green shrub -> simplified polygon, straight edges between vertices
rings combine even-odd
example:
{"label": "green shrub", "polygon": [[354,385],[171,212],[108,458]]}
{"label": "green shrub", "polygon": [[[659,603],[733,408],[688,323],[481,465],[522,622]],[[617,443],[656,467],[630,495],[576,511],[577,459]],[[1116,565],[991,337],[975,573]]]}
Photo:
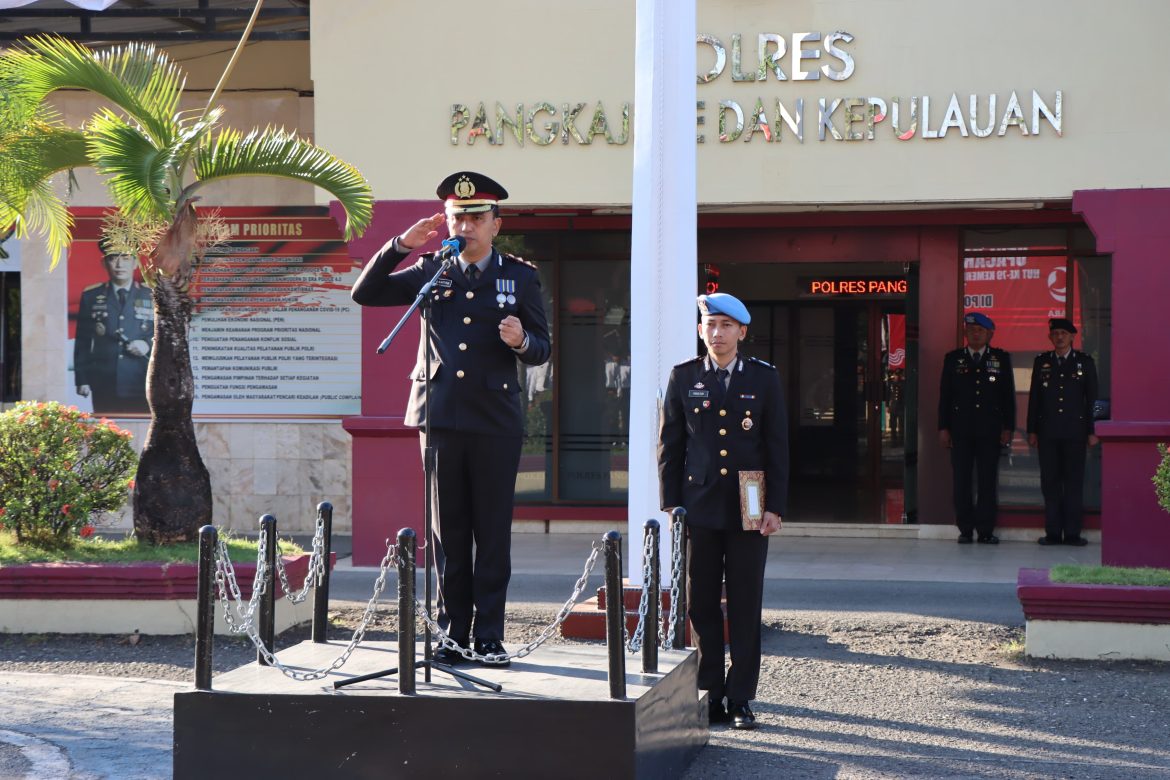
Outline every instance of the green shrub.
{"label": "green shrub", "polygon": [[1153,478],[1158,501],[1163,509],[1170,513],[1170,447],[1166,444],[1158,444],[1158,449],[1161,454],[1162,458]]}
{"label": "green shrub", "polygon": [[89,414],[58,403],[22,402],[0,416],[0,523],[14,532],[18,541],[57,546],[68,545],[76,535],[87,536],[93,533],[93,523],[101,514],[115,510],[124,504],[133,485],[132,475],[138,458],[130,443],[131,434],[106,419],[95,419]]}

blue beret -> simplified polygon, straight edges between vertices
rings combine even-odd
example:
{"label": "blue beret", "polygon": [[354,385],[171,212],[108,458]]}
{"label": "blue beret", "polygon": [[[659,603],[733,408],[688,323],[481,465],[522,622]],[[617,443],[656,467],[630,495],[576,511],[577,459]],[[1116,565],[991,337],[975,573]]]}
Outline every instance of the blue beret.
{"label": "blue beret", "polygon": [[725,293],[714,293],[709,295],[700,295],[697,300],[699,309],[702,316],[721,314],[728,316],[743,325],[750,324],[750,315],[744,304],[732,295]]}
{"label": "blue beret", "polygon": [[977,325],[989,330],[995,331],[995,323],[989,317],[981,312],[969,312],[964,316],[963,321],[965,325]]}

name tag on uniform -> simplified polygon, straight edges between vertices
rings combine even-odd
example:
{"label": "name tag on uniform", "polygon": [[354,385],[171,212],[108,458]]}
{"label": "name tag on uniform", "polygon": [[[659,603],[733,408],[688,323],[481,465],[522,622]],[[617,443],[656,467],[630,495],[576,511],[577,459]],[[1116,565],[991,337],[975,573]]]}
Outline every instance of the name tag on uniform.
{"label": "name tag on uniform", "polygon": [[754,394],[740,394],[738,398],[749,400],[754,400],[757,396]]}
{"label": "name tag on uniform", "polygon": [[705,398],[709,397],[709,391],[705,389],[701,390],[696,389],[692,389],[688,391],[688,397],[695,398]]}
{"label": "name tag on uniform", "polygon": [[453,286],[453,280],[449,278],[444,278],[442,277],[436,280],[437,286],[448,288]]}

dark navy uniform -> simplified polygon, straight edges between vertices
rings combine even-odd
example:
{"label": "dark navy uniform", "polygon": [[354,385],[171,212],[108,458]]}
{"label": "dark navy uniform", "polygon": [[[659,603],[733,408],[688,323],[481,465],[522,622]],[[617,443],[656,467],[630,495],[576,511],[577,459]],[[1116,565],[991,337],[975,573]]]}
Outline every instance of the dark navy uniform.
{"label": "dark navy uniform", "polygon": [[[463,643],[470,638],[474,608],[474,635],[477,640],[503,639],[506,594],[510,573],[510,528],[524,422],[516,360],[529,365],[544,364],[552,351],[537,268],[524,260],[493,250],[482,274],[474,283],[456,266],[443,275],[431,292],[430,323],[433,332],[431,366],[431,410],[425,406],[425,329],[420,340],[417,363],[411,373],[413,385],[404,424],[422,428],[428,414],[437,454],[438,530],[442,550],[440,619],[454,639]],[[432,253],[422,254],[412,266],[393,271],[409,255],[394,240],[373,257],[352,289],[352,300],[367,306],[397,306],[411,303],[423,285],[433,277],[442,263]],[[501,340],[498,325],[508,314],[518,317],[528,337],[525,350],[516,352]]]}
{"label": "dark navy uniform", "polygon": [[[1015,430],[1016,416],[1014,379],[1009,352],[988,346],[977,360],[966,347],[949,352],[944,359],[940,388],[938,429],[949,431],[952,443],[953,497],[956,522],[962,535],[969,538],[976,531],[981,539],[991,538],[995,529],[997,510],[997,475],[1002,433]],[[977,475],[977,505],[973,496],[972,469]]]}
{"label": "dark navy uniform", "polygon": [[1027,433],[1037,437],[1042,491],[1045,503],[1045,529],[1047,539],[1053,542],[1078,540],[1081,534],[1083,517],[1083,482],[1088,438],[1093,432],[1092,410],[1098,394],[1098,379],[1095,363],[1089,355],[1074,349],[1062,359],[1053,351],[1041,353],[1034,362],[1029,395]]}
{"label": "dark navy uniform", "polygon": [[[698,685],[716,702],[725,695],[729,701],[745,702],[755,698],[760,662],[762,592],[768,537],[742,528],[739,500],[739,471],[765,471],[764,509],[782,516],[786,510],[789,465],[786,408],[779,374],[774,367],[758,359],[737,357],[724,391],[709,357],[698,357],[673,367],[662,412],[658,457],[661,506],[665,511],[680,505],[687,510],[689,582],[688,598],[689,612],[699,647]],[[724,676],[723,616],[719,602],[725,576],[732,663]]]}
{"label": "dark navy uniform", "polygon": [[88,286],[81,294],[74,349],[75,386],[90,386],[94,411],[100,413],[148,412],[145,387],[149,355],[135,356],[126,350],[130,342],[138,340],[146,342],[149,347],[153,345],[154,325],[153,299],[150,289],[134,281],[122,297],[109,282]]}

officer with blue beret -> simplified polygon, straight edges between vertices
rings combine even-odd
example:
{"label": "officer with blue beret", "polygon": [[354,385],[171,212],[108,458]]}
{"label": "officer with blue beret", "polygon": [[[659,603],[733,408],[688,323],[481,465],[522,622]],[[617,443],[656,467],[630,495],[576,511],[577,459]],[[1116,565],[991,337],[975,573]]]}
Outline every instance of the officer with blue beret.
{"label": "officer with blue beret", "polygon": [[997,517],[997,495],[998,465],[1002,447],[1009,445],[1013,437],[1016,420],[1014,377],[1009,353],[989,345],[995,330],[994,320],[982,312],[968,312],[963,318],[966,346],[948,353],[944,359],[940,387],[938,426],[940,443],[951,453],[954,510],[959,533],[958,542],[965,545],[974,541],[985,544],[997,544],[999,540],[994,533]]}
{"label": "officer with blue beret", "polygon": [[1093,409],[1098,393],[1098,379],[1094,359],[1087,354],[1072,348],[1076,328],[1068,318],[1051,318],[1049,322],[1049,338],[1055,350],[1041,353],[1034,361],[1028,402],[1027,435],[1029,445],[1038,449],[1042,492],[1045,504],[1045,535],[1038,540],[1041,545],[1084,545],[1088,542],[1081,534],[1083,519],[1083,486],[1087,447],[1099,443],[1093,432]]}
{"label": "officer with blue beret", "polygon": [[[705,354],[674,366],[670,375],[662,414],[658,450],[661,508],[685,507],[688,544],[688,609],[698,646],[698,686],[709,692],[709,721],[747,730],[757,725],[749,703],[755,698],[760,668],[762,591],[769,535],[780,529],[786,507],[789,465],[786,408],[779,372],[768,363],[739,355],[737,346],[746,336],[750,315],[742,302],[725,292],[698,296],[701,321],[697,330],[706,348]],[[740,472],[763,472],[762,516],[757,529],[745,530],[740,500]],[[731,664],[725,671],[723,614],[720,603],[725,580]]]}
{"label": "officer with blue beret", "polygon": [[[422,329],[404,425],[419,428],[425,449],[423,426],[429,415],[432,443],[437,452],[437,561],[440,580],[439,621],[454,641],[485,656],[484,665],[509,665],[503,643],[506,594],[510,576],[511,525],[524,422],[517,362],[536,367],[550,359],[551,346],[539,275],[533,263],[495,249],[492,242],[502,226],[498,204],[509,195],[502,185],[484,174],[461,170],[443,179],[435,190],[445,210],[420,220],[382,247],[366,266],[351,291],[352,300],[364,306],[401,306],[412,302],[424,284],[437,274],[443,262],[434,252],[421,254],[413,265],[395,270],[415,250],[437,237],[445,222],[448,234],[466,241],[455,266],[443,272],[430,292],[429,327]],[[429,330],[431,351],[430,406],[426,402],[425,366]],[[462,663],[462,654],[442,648],[434,659],[447,664]]]}

